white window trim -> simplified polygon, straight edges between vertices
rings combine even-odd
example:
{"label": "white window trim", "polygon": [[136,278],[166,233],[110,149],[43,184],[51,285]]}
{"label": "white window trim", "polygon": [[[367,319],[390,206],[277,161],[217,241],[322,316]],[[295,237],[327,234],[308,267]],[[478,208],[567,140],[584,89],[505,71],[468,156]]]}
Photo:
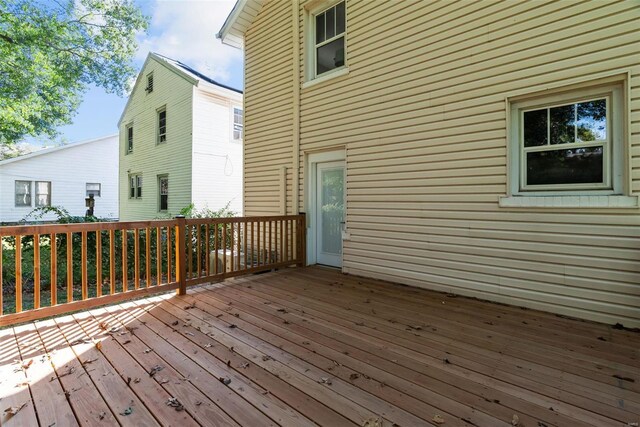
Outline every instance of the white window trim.
{"label": "white window trim", "polygon": [[158,194],[158,212],[159,212],[163,213],[168,212],[169,208],[168,209],[169,199],[169,189],[167,185],[167,209],[161,209],[161,204],[162,206],[161,200],[162,196],[161,189],[161,180],[166,179],[168,182],[169,178],[169,174],[162,174],[157,176]]}
{"label": "white window trim", "polygon": [[[127,155],[133,153],[134,143],[135,134],[135,130],[133,128],[133,121],[125,126],[125,155]],[[131,128],[132,136],[131,145],[129,145],[129,131]]]}
{"label": "white window trim", "polygon": [[[51,181],[34,181],[34,194],[33,201],[34,207],[42,207],[51,206],[52,202],[52,185]],[[47,184],[47,191],[46,195],[48,196],[48,203],[44,204],[39,204],[38,201],[38,197],[41,193],[38,193],[38,184],[40,184],[43,183]]]}
{"label": "white window trim", "polygon": [[[131,173],[133,174],[129,174],[128,187],[127,192],[128,190],[128,199],[130,200],[135,200],[133,199],[141,200],[143,195],[139,196],[138,195],[138,188],[142,188],[142,174],[138,173]],[[134,180],[134,184],[133,188],[134,190],[134,194],[132,198],[131,194],[131,190],[132,186],[131,185],[132,179]],[[140,177],[140,184],[138,187],[138,180]]]}
{"label": "white window trim", "polygon": [[[628,101],[624,81],[608,79],[604,82],[587,84],[570,89],[558,90],[553,93],[528,98],[519,96],[514,100],[507,98],[506,102],[508,118],[508,196],[499,198],[499,206],[507,208],[637,208],[639,204],[638,196],[630,195],[627,183],[629,173],[626,158],[628,151],[628,136],[625,124],[628,119]],[[534,189],[520,188],[525,171],[522,167],[522,144],[521,111],[527,109],[543,108],[555,104],[563,104],[607,95],[611,98],[612,113],[608,118],[609,158],[604,160],[608,162],[609,177],[606,188],[598,189],[589,183],[587,188],[580,184],[561,186],[538,187]]]}
{"label": "white window trim", "polygon": [[[305,6],[304,32],[305,38],[305,81],[302,86],[303,89],[309,86],[348,74],[348,56],[347,47],[348,37],[347,0],[320,0],[318,1],[312,1]],[[344,40],[344,65],[319,75],[316,74],[316,61],[317,57],[316,53],[315,32],[315,16],[344,1],[345,5],[345,30],[343,34]],[[340,37],[338,35],[333,38],[324,42],[329,42]]]}
{"label": "white window trim", "polygon": [[[15,180],[14,183],[14,207],[19,208],[29,208],[33,206],[35,197],[34,194],[34,188],[33,181],[23,180]],[[17,194],[16,189],[17,182],[28,182],[29,184],[29,191],[28,196],[29,194],[30,203],[28,204],[17,204],[16,202],[16,198]]]}
{"label": "white window trim", "polygon": [[85,191],[86,197],[89,197],[89,194],[86,193],[89,191],[96,191],[94,190],[89,190],[87,187],[90,185],[97,185],[98,187],[98,195],[94,195],[94,197],[101,197],[101,183],[93,182],[86,182],[85,185]]}

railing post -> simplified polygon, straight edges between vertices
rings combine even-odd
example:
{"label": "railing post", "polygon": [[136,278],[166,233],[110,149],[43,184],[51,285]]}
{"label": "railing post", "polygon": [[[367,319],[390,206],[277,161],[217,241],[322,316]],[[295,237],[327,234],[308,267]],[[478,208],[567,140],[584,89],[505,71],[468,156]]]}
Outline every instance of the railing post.
{"label": "railing post", "polygon": [[175,231],[175,253],[176,275],[176,279],[179,284],[177,295],[186,295],[186,248],[185,241],[186,221],[185,216],[179,215],[175,217],[176,222]]}
{"label": "railing post", "polygon": [[297,260],[297,267],[304,267],[306,264],[306,217],[305,213],[300,213],[298,221],[298,236]]}

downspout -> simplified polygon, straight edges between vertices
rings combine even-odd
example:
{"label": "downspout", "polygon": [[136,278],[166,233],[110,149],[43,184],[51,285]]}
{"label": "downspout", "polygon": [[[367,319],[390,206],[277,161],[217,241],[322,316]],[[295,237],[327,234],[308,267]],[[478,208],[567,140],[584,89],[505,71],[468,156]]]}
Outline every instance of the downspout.
{"label": "downspout", "polygon": [[292,213],[295,215],[299,213],[299,165],[300,143],[300,39],[299,32],[300,28],[299,21],[299,0],[292,0],[293,53],[292,69],[293,77],[293,129],[292,178],[293,190]]}

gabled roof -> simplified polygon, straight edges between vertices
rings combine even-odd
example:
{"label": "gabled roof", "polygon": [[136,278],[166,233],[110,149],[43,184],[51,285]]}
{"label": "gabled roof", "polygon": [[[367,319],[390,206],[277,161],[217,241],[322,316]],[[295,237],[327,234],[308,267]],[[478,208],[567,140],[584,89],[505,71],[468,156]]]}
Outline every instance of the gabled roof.
{"label": "gabled roof", "polygon": [[115,144],[118,144],[118,134],[110,135],[93,139],[77,142],[64,145],[35,151],[31,153],[16,157],[0,161],[0,166],[48,154],[61,151],[75,148],[84,145],[106,141],[110,139],[113,140]]}
{"label": "gabled roof", "polygon": [[237,0],[236,3],[219,32],[216,35],[217,38],[221,39],[223,43],[237,48],[242,49],[244,45],[244,34],[257,16],[266,1],[264,0]]}
{"label": "gabled roof", "polygon": [[149,61],[153,60],[162,65],[171,71],[182,77],[193,85],[203,88],[220,88],[240,94],[244,93],[241,90],[222,84],[207,76],[197,71],[191,67],[181,62],[154,52],[150,52],[147,57],[136,79],[130,95],[118,121],[119,127],[126,111],[131,101],[131,96],[136,90],[142,79],[143,70],[146,68]]}

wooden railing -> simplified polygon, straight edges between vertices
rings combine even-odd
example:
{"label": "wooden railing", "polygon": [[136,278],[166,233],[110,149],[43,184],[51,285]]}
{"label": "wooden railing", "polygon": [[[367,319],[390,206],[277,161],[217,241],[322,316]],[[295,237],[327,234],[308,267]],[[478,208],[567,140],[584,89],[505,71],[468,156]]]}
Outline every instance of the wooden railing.
{"label": "wooden railing", "polygon": [[305,258],[305,215],[282,216],[188,219],[180,217],[170,220],[127,222],[14,226],[0,227],[0,326],[41,318],[139,297],[149,294],[177,289],[179,294],[185,294],[188,286],[293,265],[303,265]]}

